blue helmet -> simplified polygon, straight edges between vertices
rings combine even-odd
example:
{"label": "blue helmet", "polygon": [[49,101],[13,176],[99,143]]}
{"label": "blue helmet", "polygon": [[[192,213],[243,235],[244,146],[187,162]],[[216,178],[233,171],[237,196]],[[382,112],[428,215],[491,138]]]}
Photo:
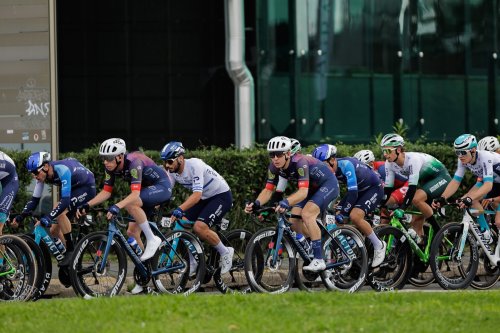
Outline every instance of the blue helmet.
{"label": "blue helmet", "polygon": [[42,166],[46,163],[50,162],[51,158],[50,153],[46,152],[36,152],[29,156],[29,157],[26,163],[26,167],[30,173],[36,171]]}
{"label": "blue helmet", "polygon": [[185,150],[181,142],[173,141],[171,141],[165,145],[161,151],[160,156],[162,160],[165,160],[174,159],[181,155],[185,154]]}
{"label": "blue helmet", "polygon": [[475,136],[470,134],[461,134],[454,142],[454,149],[457,150],[470,150],[477,147],[477,141]]}
{"label": "blue helmet", "polygon": [[322,144],[314,149],[312,156],[320,160],[321,161],[325,161],[332,157],[336,157],[337,151],[337,150],[336,146],[327,144]]}

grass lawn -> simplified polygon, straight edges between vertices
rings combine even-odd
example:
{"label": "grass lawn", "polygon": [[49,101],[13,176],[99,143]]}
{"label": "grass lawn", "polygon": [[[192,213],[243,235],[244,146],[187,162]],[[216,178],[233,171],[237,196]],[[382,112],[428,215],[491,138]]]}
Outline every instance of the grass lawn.
{"label": "grass lawn", "polygon": [[500,328],[500,290],[479,292],[470,290],[457,292],[390,292],[386,293],[362,292],[354,294],[334,293],[311,293],[295,292],[278,295],[253,294],[243,295],[196,294],[187,297],[167,295],[155,296],[126,296],[85,300],[79,298],[43,300],[32,303],[0,303],[1,332],[91,332],[95,333],[102,332],[201,332],[357,332],[498,332]]}

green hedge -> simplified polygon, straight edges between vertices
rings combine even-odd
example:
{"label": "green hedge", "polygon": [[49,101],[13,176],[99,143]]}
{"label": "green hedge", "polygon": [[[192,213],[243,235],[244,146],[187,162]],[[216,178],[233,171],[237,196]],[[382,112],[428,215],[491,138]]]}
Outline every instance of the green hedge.
{"label": "green hedge", "polygon": [[[254,231],[254,226],[248,224],[249,218],[243,211],[245,200],[254,200],[265,184],[266,170],[269,161],[266,150],[262,145],[255,148],[241,150],[234,148],[223,149],[215,147],[210,147],[187,151],[186,158],[195,157],[202,159],[216,170],[225,178],[232,190],[234,202],[234,206],[229,215],[229,219],[233,222],[232,227],[246,227]],[[26,190],[32,178],[25,168],[25,162],[30,153],[26,151],[16,151],[4,150],[16,163],[21,183],[21,187],[12,211],[20,211],[31,195]],[[433,155],[446,165],[452,177],[456,167],[457,159],[451,146],[435,143],[425,144],[407,144],[406,151],[421,151]],[[104,168],[98,156],[98,144],[79,153],[67,153],[61,154],[61,158],[74,157],[94,172],[98,191],[102,189],[104,177]],[[351,156],[360,149],[371,149],[375,154],[377,158],[382,159],[380,148],[374,144],[366,145],[348,145],[338,144],[338,156]],[[190,194],[178,184],[174,189],[174,197],[171,208],[179,204]],[[115,191],[114,202],[129,194],[129,187],[122,181],[118,181]],[[472,186],[474,180],[471,173],[467,173],[458,195]],[[160,164],[159,151],[145,151],[145,153]],[[311,153],[315,146],[311,146],[303,148],[303,153]]]}

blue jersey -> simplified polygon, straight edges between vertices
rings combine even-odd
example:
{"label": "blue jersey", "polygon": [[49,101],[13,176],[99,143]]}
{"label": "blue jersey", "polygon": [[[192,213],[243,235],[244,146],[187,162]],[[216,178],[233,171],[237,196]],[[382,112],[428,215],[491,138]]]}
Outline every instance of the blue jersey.
{"label": "blue jersey", "polygon": [[104,184],[104,190],[108,192],[112,192],[116,176],[123,177],[123,179],[129,183],[131,190],[136,190],[140,191],[142,187],[146,187],[163,182],[170,182],[165,169],[155,164],[153,160],[148,157],[142,152],[136,151],[125,155],[124,166],[122,170],[113,172],[105,169],[106,177]]}
{"label": "blue jersey", "polygon": [[[51,211],[50,216],[54,218],[61,214],[64,210],[70,206],[72,194],[76,189],[85,188],[95,188],[95,179],[93,173],[85,167],[77,160],[73,158],[69,158],[61,160],[49,162],[49,164],[53,169],[53,178],[46,177],[45,181],[49,184],[57,186],[61,188],[60,192],[61,196],[59,204]],[[23,211],[24,212],[30,212],[37,206],[43,191],[44,186],[44,182],[37,181],[34,190],[32,199],[27,204]]]}
{"label": "blue jersey", "polygon": [[18,176],[14,162],[8,155],[0,151],[0,181],[1,185],[0,194],[0,223],[5,223],[6,220],[12,206],[15,197],[18,191],[19,187],[19,181]]}
{"label": "blue jersey", "polygon": [[348,191],[363,191],[371,187],[381,185],[381,180],[378,174],[366,165],[355,158],[349,157],[343,158],[336,158],[338,166],[335,174],[338,180],[346,184]]}

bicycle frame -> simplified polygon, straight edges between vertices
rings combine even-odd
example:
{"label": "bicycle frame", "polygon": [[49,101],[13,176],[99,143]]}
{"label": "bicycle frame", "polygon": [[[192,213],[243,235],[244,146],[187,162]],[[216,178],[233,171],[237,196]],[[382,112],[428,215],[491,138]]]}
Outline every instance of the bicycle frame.
{"label": "bicycle frame", "polygon": [[40,244],[42,240],[47,246],[52,255],[55,257],[58,262],[61,262],[64,258],[65,257],[63,253],[61,253],[50,235],[47,232],[45,228],[40,225],[36,225],[34,229],[34,233],[35,239],[36,244]]}
{"label": "bicycle frame", "polygon": [[466,238],[469,231],[470,230],[474,236],[477,242],[481,247],[493,266],[497,266],[500,262],[500,242],[497,241],[496,249],[494,249],[487,243],[474,218],[469,208],[466,209],[466,214],[462,220],[463,230],[462,235],[460,241],[460,245],[457,257],[460,261],[464,249]]}
{"label": "bicycle frame", "polygon": [[[272,256],[271,263],[270,261],[271,267],[275,267],[278,262],[279,249],[277,244],[281,244],[284,235],[287,235],[292,242],[292,246],[296,252],[300,255],[303,260],[305,265],[310,263],[311,261],[308,254],[296,238],[295,233],[291,228],[291,223],[286,218],[286,214],[281,212],[278,216],[278,224],[276,230],[275,242],[270,249],[270,252],[267,257]],[[320,229],[322,236],[329,235],[325,237],[331,237],[338,247],[348,259],[342,261],[338,261],[334,263],[326,263],[326,270],[332,269],[332,268],[347,264],[356,258],[355,254],[348,242],[343,235],[340,235],[341,231],[340,229],[334,230],[332,235],[320,222],[316,221]]]}
{"label": "bicycle frame", "polygon": [[[168,265],[157,270],[150,269],[143,263],[135,252],[128,243],[126,238],[125,238],[120,230],[116,225],[116,220],[114,218],[109,222],[108,229],[107,241],[101,263],[98,269],[98,273],[102,273],[106,267],[107,258],[113,243],[116,240],[132,261],[140,274],[145,278],[157,276],[156,275],[180,269],[184,269],[187,266],[183,263],[176,265]],[[149,221],[153,233],[162,239],[162,245],[169,246],[172,250],[170,239],[167,238],[160,232],[155,223]]]}
{"label": "bicycle frame", "polygon": [[[428,233],[427,242],[423,251],[409,234],[406,228],[396,216],[392,216],[389,223],[391,226],[395,227],[401,231],[404,235],[409,243],[413,253],[416,254],[423,263],[428,263],[430,258],[430,249],[436,230],[434,230],[435,226],[431,226]],[[422,215],[417,212],[411,212],[407,212],[413,215]],[[392,234],[389,238],[389,242],[392,242]],[[388,250],[391,246],[387,246]]]}

